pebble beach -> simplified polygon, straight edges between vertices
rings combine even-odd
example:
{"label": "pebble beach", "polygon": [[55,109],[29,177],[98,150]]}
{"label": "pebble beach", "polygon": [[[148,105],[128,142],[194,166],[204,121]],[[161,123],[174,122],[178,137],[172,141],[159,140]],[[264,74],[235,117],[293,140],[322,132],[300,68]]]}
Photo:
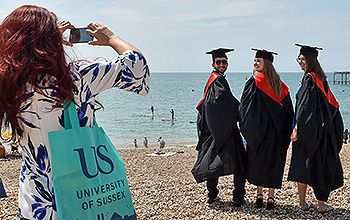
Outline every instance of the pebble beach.
{"label": "pebble beach", "polygon": [[[298,206],[298,199],[296,183],[287,181],[291,150],[289,148],[283,181],[282,189],[276,190],[276,205],[274,210],[257,209],[254,204],[256,192],[255,186],[248,183],[246,187],[247,192],[245,205],[239,208],[232,209],[231,205],[233,185],[232,176],[221,177],[219,181],[219,200],[210,205],[206,204],[206,188],[205,183],[197,184],[190,172],[198,154],[193,146],[182,146],[166,148],[166,152],[173,152],[167,156],[146,156],[154,150],[150,148],[124,149],[118,149],[125,163],[136,212],[139,219],[350,219],[350,145],[344,145],[341,154],[344,173],[344,187],[332,192],[328,202],[333,206],[333,210],[322,215],[317,211],[316,202],[312,189],[308,188],[307,200],[314,204],[309,211],[302,211]],[[0,161],[0,175],[7,194],[7,198],[0,198],[0,219],[4,220],[11,219],[17,219],[17,203],[18,181],[21,159],[20,155],[10,155]],[[263,191],[265,203],[267,198],[267,191]]]}

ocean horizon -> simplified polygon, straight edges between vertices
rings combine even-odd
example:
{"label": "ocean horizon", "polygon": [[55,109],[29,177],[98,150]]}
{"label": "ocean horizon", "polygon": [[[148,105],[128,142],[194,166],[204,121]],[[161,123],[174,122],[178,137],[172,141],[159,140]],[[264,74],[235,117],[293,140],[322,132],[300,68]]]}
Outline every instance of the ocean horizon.
{"label": "ocean horizon", "polygon": [[[103,127],[112,142],[119,148],[125,148],[134,147],[134,139],[136,139],[138,147],[143,147],[143,139],[147,136],[149,147],[154,147],[158,146],[157,140],[159,136],[165,140],[166,146],[193,145],[197,143],[197,134],[196,125],[197,111],[195,107],[202,97],[204,87],[211,72],[156,72],[151,74],[151,89],[149,94],[144,97],[128,92],[117,89],[111,89],[100,94],[97,98],[105,108],[96,112],[96,119],[100,126]],[[349,128],[350,124],[350,84],[346,85],[333,85],[333,72],[328,72],[327,74],[330,87],[340,104],[340,110],[342,114],[345,128]],[[246,81],[253,74],[250,72],[227,72],[226,76],[231,88],[233,94],[239,101]],[[302,72],[280,72],[280,77],[290,88],[293,104],[295,104],[295,93],[297,92],[302,75]],[[171,109],[174,109],[175,115],[175,121],[171,123]],[[152,105],[155,109],[153,118],[150,109]]]}

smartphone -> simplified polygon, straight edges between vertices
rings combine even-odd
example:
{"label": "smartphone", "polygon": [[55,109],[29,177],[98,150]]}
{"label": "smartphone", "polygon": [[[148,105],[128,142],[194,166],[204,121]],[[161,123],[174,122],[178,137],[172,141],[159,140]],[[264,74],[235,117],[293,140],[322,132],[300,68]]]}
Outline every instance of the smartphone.
{"label": "smartphone", "polygon": [[86,31],[88,28],[84,27],[86,28],[81,28],[71,29],[70,32],[69,38],[69,42],[74,43],[86,43],[93,40],[93,37],[87,34]]}

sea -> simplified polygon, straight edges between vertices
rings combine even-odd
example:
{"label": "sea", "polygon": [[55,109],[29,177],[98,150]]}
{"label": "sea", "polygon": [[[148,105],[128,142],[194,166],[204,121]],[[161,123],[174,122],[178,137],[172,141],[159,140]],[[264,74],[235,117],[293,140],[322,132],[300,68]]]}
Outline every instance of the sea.
{"label": "sea", "polygon": [[[151,79],[150,93],[145,97],[129,92],[117,89],[110,89],[100,94],[97,100],[101,102],[104,108],[96,113],[97,122],[104,129],[111,140],[118,148],[128,148],[135,147],[134,138],[138,147],[144,147],[143,142],[145,137],[147,137],[149,147],[154,147],[158,146],[157,138],[162,137],[165,141],[167,146],[182,146],[195,145],[197,141],[197,134],[196,125],[197,111],[195,107],[202,97],[204,88],[210,73],[211,72],[170,72],[164,73],[159,72],[151,74],[152,80]],[[333,73],[327,73],[328,80],[332,91],[340,103],[340,110],[342,114],[345,128],[350,128],[350,84],[346,85],[332,84]],[[226,78],[230,85],[232,91],[236,98],[240,99],[246,80],[250,78],[252,74],[248,72],[236,73],[228,72]],[[295,102],[295,94],[299,87],[299,83],[302,77],[302,72],[285,72],[279,73],[282,80],[289,86],[294,104]],[[175,113],[175,121],[171,122],[171,108]],[[151,106],[154,106],[154,115],[151,114]]]}

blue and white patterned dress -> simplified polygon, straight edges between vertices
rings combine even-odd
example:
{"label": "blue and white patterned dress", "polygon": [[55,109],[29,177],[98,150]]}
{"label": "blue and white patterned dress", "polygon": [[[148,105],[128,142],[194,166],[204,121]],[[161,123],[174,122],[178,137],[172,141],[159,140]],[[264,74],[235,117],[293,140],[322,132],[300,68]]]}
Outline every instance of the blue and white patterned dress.
{"label": "blue and white patterned dress", "polygon": [[[48,132],[63,129],[62,114],[64,113],[62,108],[52,108],[52,102],[46,97],[32,90],[30,85],[28,85],[29,91],[27,95],[28,101],[22,105],[20,112],[17,116],[24,133],[23,137],[20,142],[23,152],[23,158],[19,181],[19,205],[21,218],[26,219],[57,219],[55,200],[52,186],[51,171],[51,155],[50,147],[48,143]],[[109,62],[94,61],[94,62],[81,61],[74,63],[71,67],[71,75],[78,89],[78,93],[74,97],[77,104],[77,110],[81,126],[92,126],[94,112],[98,109],[95,99],[99,93],[110,88],[115,87],[142,95],[146,95],[149,91],[150,75],[149,69],[145,58],[139,53],[134,51],[128,50],[118,57],[115,61]],[[45,92],[49,95],[55,95],[53,90],[47,89]]]}

